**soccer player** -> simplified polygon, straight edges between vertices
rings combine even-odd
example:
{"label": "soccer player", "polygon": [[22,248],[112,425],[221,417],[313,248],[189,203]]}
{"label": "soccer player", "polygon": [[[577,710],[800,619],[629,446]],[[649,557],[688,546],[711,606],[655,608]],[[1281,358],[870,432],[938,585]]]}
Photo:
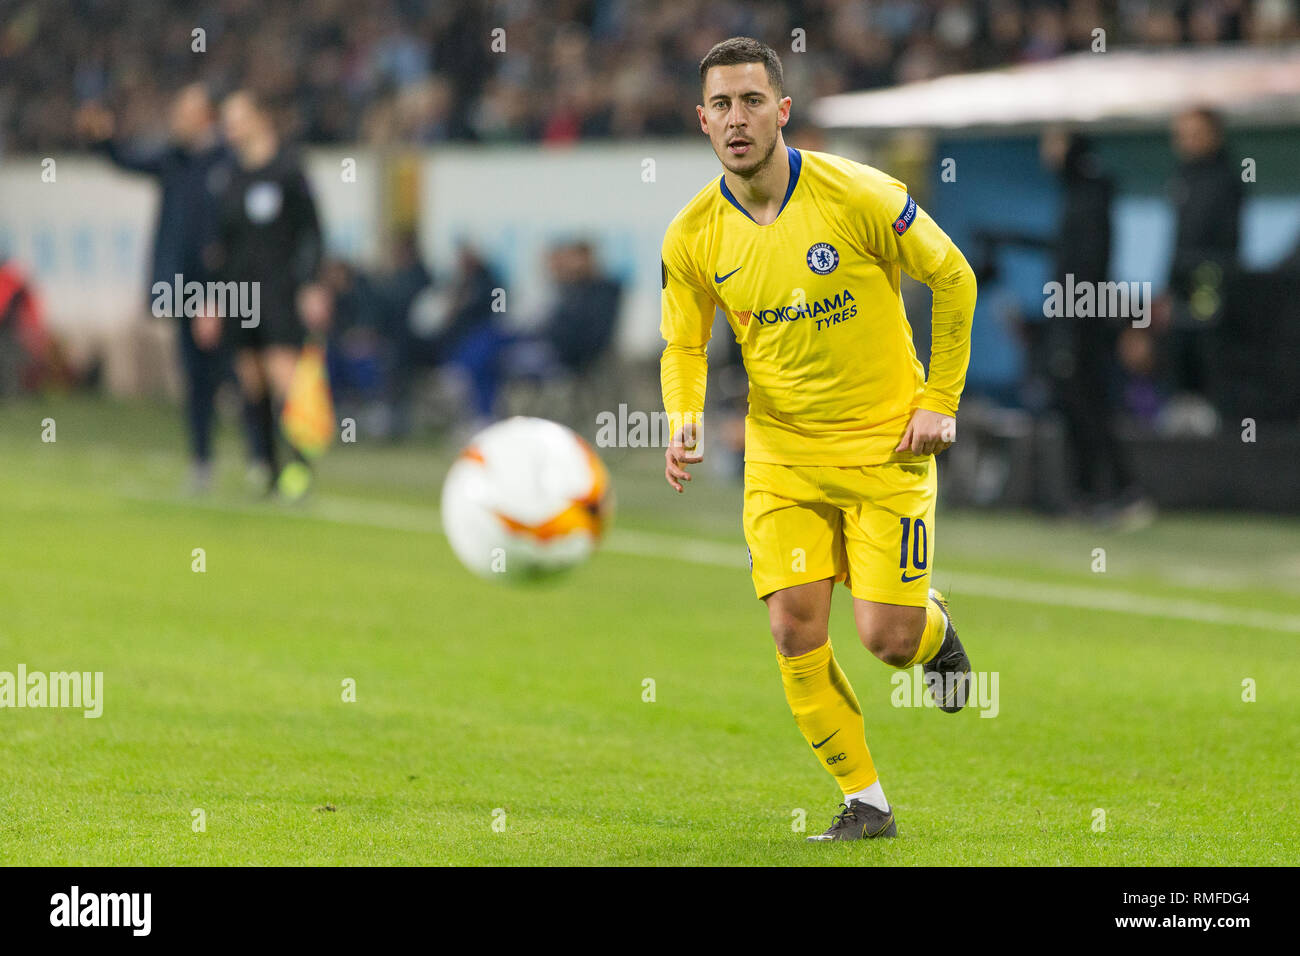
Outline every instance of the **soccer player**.
{"label": "soccer player", "polygon": [[[752,38],[732,38],[714,46],[699,64],[704,99],[697,116],[725,170],[672,220],[662,246],[662,392],[674,439],[666,452],[666,480],[679,493],[691,478],[686,466],[702,461],[706,357],[715,307],[722,309],[740,345],[750,385],[746,423],[743,520],[756,595],[767,604],[786,699],[813,755],[835,778],[845,797],[829,829],[817,841],[896,836],[897,827],[866,743],[862,710],[829,645],[828,620],[834,581],[851,588],[857,629],[863,644],[883,662],[904,670],[923,664],[929,690],[946,713],[963,708],[971,669],[942,595],[928,586],[935,554],[936,454],[955,442],[955,416],[969,358],[969,335],[976,294],[975,275],[958,249],[897,181],[873,168],[831,155],[786,147],[782,134],[791,110],[777,53]],[[916,357],[900,293],[900,270],[928,284],[933,292],[932,353],[928,379]]]}
{"label": "soccer player", "polygon": [[317,279],[322,257],[322,238],[316,207],[303,172],[291,154],[282,147],[270,113],[252,92],[244,90],[232,94],[222,103],[222,126],[238,161],[221,203],[218,237],[207,252],[210,266],[223,281],[257,285],[258,315],[249,323],[241,317],[204,315],[196,323],[196,339],[205,347],[213,347],[223,333],[231,337],[237,378],[246,401],[257,410],[255,419],[270,457],[272,489],[291,501],[305,495],[312,477],[304,455],[286,441],[291,459],[280,469],[277,463],[276,440],[278,413],[287,398],[296,363],[307,331],[323,331],[330,320],[330,295]]}

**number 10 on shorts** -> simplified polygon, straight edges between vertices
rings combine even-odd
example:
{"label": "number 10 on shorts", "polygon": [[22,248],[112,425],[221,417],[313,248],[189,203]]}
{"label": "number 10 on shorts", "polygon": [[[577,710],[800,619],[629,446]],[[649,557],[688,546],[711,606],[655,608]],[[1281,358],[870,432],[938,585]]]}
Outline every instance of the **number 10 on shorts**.
{"label": "number 10 on shorts", "polygon": [[908,558],[910,550],[912,567],[919,571],[925,571],[928,563],[928,533],[924,520],[920,518],[900,517],[900,523],[902,527],[900,550],[900,567],[904,572],[903,580],[907,581]]}

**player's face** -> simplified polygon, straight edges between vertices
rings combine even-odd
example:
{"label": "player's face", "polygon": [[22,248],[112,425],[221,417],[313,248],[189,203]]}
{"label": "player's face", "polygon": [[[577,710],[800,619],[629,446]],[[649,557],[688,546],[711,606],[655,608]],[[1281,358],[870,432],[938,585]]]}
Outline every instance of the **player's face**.
{"label": "player's face", "polygon": [[751,176],[765,164],[775,149],[780,128],[789,120],[790,97],[777,98],[761,62],[711,67],[704,78],[704,106],[697,107],[701,128],[708,135],[717,156],[728,171],[740,176]]}

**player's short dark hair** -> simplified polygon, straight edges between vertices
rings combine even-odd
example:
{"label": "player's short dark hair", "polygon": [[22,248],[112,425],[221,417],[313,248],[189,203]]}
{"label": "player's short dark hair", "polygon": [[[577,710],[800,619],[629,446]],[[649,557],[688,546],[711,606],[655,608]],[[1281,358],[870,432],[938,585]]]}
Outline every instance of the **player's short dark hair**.
{"label": "player's short dark hair", "polygon": [[715,44],[702,59],[700,65],[700,79],[702,86],[709,69],[713,67],[755,63],[763,64],[774,92],[779,99],[783,94],[783,71],[780,59],[774,49],[760,41],[747,37],[734,37]]}

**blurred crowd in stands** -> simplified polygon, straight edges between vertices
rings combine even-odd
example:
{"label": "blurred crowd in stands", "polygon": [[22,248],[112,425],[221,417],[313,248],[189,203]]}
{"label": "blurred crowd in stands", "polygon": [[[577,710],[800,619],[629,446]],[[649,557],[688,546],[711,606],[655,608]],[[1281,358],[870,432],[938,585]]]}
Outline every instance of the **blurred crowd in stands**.
{"label": "blurred crowd in stands", "polygon": [[[280,126],[290,139],[310,143],[435,143],[449,140],[562,142],[598,138],[684,135],[694,129],[694,68],[717,36],[790,37],[783,53],[789,88],[804,100],[841,91],[879,87],[1009,63],[1042,60],[1089,48],[1095,27],[1106,29],[1108,48],[1279,42],[1300,38],[1296,0],[991,0],[974,4],[949,0],[545,0],[175,0],[167,3],[96,0],[34,0],[0,5],[0,153],[76,147],[73,118],[79,103],[101,100],[117,111],[126,134],[158,134],[172,91],[198,78],[220,92],[253,82],[262,98],[281,107]],[[194,67],[199,43],[203,65]]]}

